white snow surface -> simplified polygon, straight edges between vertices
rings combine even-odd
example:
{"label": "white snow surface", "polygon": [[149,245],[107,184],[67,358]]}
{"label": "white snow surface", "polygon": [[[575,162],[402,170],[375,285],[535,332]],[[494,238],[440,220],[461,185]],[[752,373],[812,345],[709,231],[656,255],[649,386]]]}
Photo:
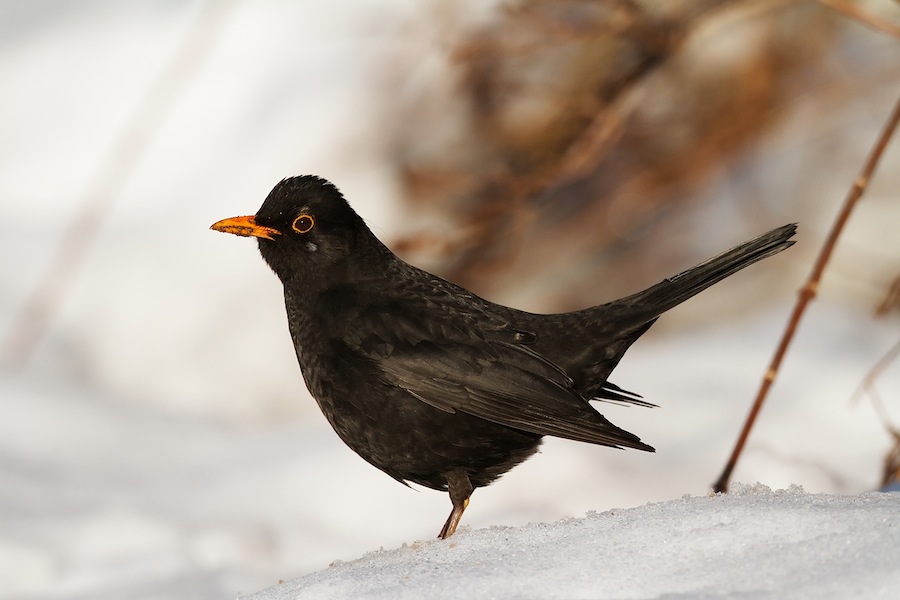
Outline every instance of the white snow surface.
{"label": "white snow surface", "polygon": [[374,599],[423,598],[530,598],[553,599],[598,598],[788,598],[803,599],[896,598],[900,585],[900,494],[874,493],[850,496],[805,493],[799,486],[775,492],[763,485],[735,484],[729,495],[694,496],[628,509],[616,509],[552,523],[470,530],[466,527],[449,540],[434,540],[371,553],[351,562],[336,562],[327,569],[241,598],[248,600],[269,600],[366,598]]}

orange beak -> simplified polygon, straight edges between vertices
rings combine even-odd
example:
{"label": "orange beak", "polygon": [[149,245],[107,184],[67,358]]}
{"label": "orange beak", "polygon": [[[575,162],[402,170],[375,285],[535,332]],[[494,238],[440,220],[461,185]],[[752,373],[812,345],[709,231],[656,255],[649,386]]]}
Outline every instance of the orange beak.
{"label": "orange beak", "polygon": [[272,240],[275,240],[275,235],[280,235],[280,232],[276,229],[256,224],[254,216],[241,216],[224,219],[213,224],[210,228],[214,230],[241,236],[250,236]]}

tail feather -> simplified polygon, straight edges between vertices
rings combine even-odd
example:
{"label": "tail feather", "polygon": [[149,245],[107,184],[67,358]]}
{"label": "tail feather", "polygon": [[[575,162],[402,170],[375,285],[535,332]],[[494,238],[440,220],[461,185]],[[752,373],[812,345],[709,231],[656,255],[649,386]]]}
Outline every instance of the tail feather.
{"label": "tail feather", "polygon": [[623,390],[608,381],[608,377],[632,344],[665,312],[734,273],[758,261],[783,251],[795,243],[789,239],[796,233],[796,224],[789,224],[766,233],[636,294],[605,304],[569,314],[570,318],[560,330],[559,337],[549,343],[557,347],[556,356],[566,356],[565,349],[572,347],[572,331],[581,332],[594,342],[576,346],[582,350],[560,363],[574,380],[579,393],[588,398],[642,405],[648,404],[636,394]]}
{"label": "tail feather", "polygon": [[630,315],[643,323],[655,318],[702,291],[742,269],[756,262],[785,250],[796,243],[789,239],[796,233],[797,224],[793,223],[774,229],[679,274],[665,280],[643,291],[611,303],[624,307],[628,307]]}

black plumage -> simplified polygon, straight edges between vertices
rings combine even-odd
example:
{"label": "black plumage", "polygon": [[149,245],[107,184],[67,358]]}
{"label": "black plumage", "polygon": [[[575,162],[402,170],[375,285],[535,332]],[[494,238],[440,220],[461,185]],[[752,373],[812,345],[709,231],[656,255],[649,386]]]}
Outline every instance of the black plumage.
{"label": "black plumage", "polygon": [[748,265],[789,248],[796,225],[782,226],[635,295],[580,311],[547,315],[530,313],[491,303],[452,283],[402,261],[379,241],[331,183],[311,175],[285,179],[273,189],[255,216],[226,219],[211,226],[215,230],[258,238],[262,256],[283,283],[289,328],[306,385],[338,435],[358,455],[397,480],[449,492],[454,507],[439,537],[452,535],[474,489],[489,484],[534,453],[545,435],[608,446],[653,451],[635,435],[616,427],[588,403],[593,398],[647,405],[641,398],[610,383],[607,378],[632,343],[645,332],[662,313]]}

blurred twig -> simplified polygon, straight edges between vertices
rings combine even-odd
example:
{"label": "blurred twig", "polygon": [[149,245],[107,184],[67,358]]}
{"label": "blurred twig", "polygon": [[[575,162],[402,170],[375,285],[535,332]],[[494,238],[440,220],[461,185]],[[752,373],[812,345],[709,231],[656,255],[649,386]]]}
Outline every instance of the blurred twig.
{"label": "blurred twig", "polygon": [[[868,397],[879,419],[893,441],[893,445],[885,457],[881,486],[886,487],[895,481],[900,480],[900,428],[893,425],[884,403],[875,386],[875,382],[882,374],[886,368],[900,356],[900,341],[897,341],[876,363],[868,372],[851,397],[851,403],[856,402],[864,395]],[[900,276],[892,282],[884,299],[875,310],[875,318],[884,317],[891,309],[900,308]]]}
{"label": "blurred twig", "polygon": [[873,405],[879,418],[888,430],[893,429],[883,403],[879,395],[874,388],[874,382],[889,365],[900,356],[900,341],[899,341],[880,358],[866,375],[851,397],[851,402],[857,402],[864,394],[868,394],[872,400]]}
{"label": "blurred twig", "polygon": [[25,367],[47,330],[64,297],[84,265],[89,250],[100,231],[103,221],[153,136],[187,86],[197,69],[209,52],[235,2],[208,1],[187,36],[183,46],[172,58],[111,147],[110,152],[77,203],[79,207],[66,228],[50,266],[25,302],[0,350],[3,357],[17,367]]}
{"label": "blurred twig", "polygon": [[860,174],[854,182],[847,197],[817,258],[807,282],[800,291],[794,310],[772,360],[731,455],[723,471],[712,488],[717,492],[726,492],[732,473],[741,454],[751,429],[772,385],[801,318],[807,306],[816,295],[819,283],[839,237],[853,209],[864,192],[876,168],[884,150],[900,122],[900,97],[866,162]]}
{"label": "blurred twig", "polygon": [[851,398],[851,402],[855,402],[864,394],[869,398],[876,413],[883,426],[893,440],[893,445],[885,457],[881,484],[883,487],[900,478],[900,429],[893,425],[880,395],[874,385],[875,381],[881,374],[900,354],[900,342],[897,342],[875,365],[867,374]]}
{"label": "blurred twig", "polygon": [[868,13],[855,4],[841,0],[820,0],[821,3],[875,31],[888,34],[897,39],[900,39],[900,28],[892,23],[883,20]]}
{"label": "blurred twig", "polygon": [[[449,103],[459,124],[449,143],[423,144],[422,127],[409,126],[398,145],[408,200],[455,221],[456,237],[439,240],[443,233],[412,235],[398,243],[399,251],[428,251],[440,275],[485,294],[514,295],[534,264],[592,269],[590,274],[554,296],[542,309],[575,310],[587,299],[609,293],[609,280],[632,278],[607,258],[628,252],[647,226],[669,218],[675,203],[685,203],[717,173],[726,172],[777,123],[820,76],[824,57],[842,22],[820,4],[787,0],[701,0],[689,3],[656,3],[628,0],[522,0],[500,11],[498,18],[464,37],[452,50],[459,97]],[[577,240],[579,253],[574,265],[555,250],[560,235]],[[420,117],[426,126],[433,113],[423,109]],[[795,35],[800,22],[805,35]]]}
{"label": "blurred twig", "polygon": [[879,318],[885,316],[891,309],[900,309],[900,276],[899,276],[893,280],[884,298],[875,309],[875,317]]}

